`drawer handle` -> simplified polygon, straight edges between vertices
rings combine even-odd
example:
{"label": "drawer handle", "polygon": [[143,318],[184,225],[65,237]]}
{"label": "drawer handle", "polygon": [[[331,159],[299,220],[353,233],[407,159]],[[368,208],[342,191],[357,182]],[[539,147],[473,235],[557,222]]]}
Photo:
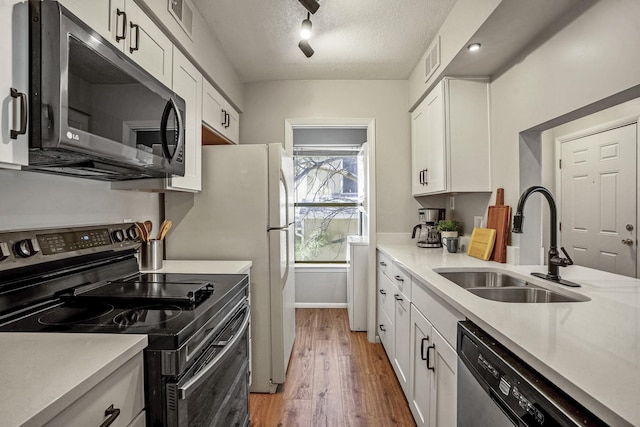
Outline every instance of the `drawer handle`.
{"label": "drawer handle", "polygon": [[130,24],[131,33],[135,27],[136,33],[135,41],[136,43],[135,47],[133,47],[133,44],[131,44],[129,50],[131,54],[135,51],[138,51],[140,47],[140,29],[139,25],[131,23]]}
{"label": "drawer handle", "polygon": [[[121,34],[120,34],[116,34],[116,42],[120,42],[118,41],[123,40],[126,38],[127,31],[126,33],[127,20],[127,17],[125,12],[120,10],[118,7],[116,10],[117,16],[121,16],[123,17],[122,24],[122,30]],[[117,27],[117,22],[116,25]],[[117,29],[116,32],[117,33]]]}
{"label": "drawer handle", "polygon": [[385,295],[387,294],[385,290],[381,289],[379,290],[380,294]]}
{"label": "drawer handle", "polygon": [[113,404],[112,403],[105,411],[105,416],[108,417],[100,426],[101,427],[107,427],[114,423],[117,418],[120,414],[120,409],[116,408],[115,409]]}
{"label": "drawer handle", "polygon": [[386,332],[386,330],[383,325],[384,324],[380,324],[379,327],[380,330],[384,332],[385,330]]}
{"label": "drawer handle", "polygon": [[18,130],[10,129],[10,139],[17,139],[18,135],[25,135],[27,130],[27,94],[20,92],[14,88],[10,88],[10,96],[13,98],[20,98],[20,127]]}
{"label": "drawer handle", "polygon": [[387,266],[386,262],[382,261],[380,263],[381,266],[385,267]]}
{"label": "drawer handle", "polygon": [[401,276],[397,275],[396,274],[395,279],[400,282],[404,282],[404,280]]}
{"label": "drawer handle", "polygon": [[403,301],[403,300],[400,296],[399,294],[394,294],[394,298],[398,301]]}
{"label": "drawer handle", "polygon": [[427,351],[426,356],[427,354],[426,361],[426,365],[428,369],[434,371],[435,373],[435,365],[431,366],[430,365],[430,354],[429,350],[433,348],[435,352],[435,344],[427,347]]}
{"label": "drawer handle", "polygon": [[424,349],[425,342],[429,343],[429,338],[428,336],[424,338],[422,338],[421,343],[420,354],[421,352],[421,359],[425,361],[427,360],[427,357],[425,356]]}

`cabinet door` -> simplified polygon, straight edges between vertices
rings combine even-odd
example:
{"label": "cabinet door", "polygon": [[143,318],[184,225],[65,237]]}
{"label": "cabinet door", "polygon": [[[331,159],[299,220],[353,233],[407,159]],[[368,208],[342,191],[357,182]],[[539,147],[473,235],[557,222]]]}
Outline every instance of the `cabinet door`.
{"label": "cabinet door", "polygon": [[[0,56],[7,61],[0,69],[0,94],[2,94],[2,104],[0,122],[0,167],[16,169],[28,163],[28,135],[26,131],[27,118],[23,116],[21,109],[26,113],[27,103],[25,102],[29,92],[28,81],[28,10],[26,2],[21,3],[17,0],[0,1],[0,31],[2,35],[0,43]],[[24,133],[16,134],[23,129]]]}
{"label": "cabinet door", "polygon": [[425,176],[425,185],[426,193],[432,193],[443,192],[447,190],[446,175],[446,166],[447,164],[445,144],[445,108],[443,82],[441,82],[429,93],[423,102],[425,106],[426,133],[425,138],[426,143],[427,169]]}
{"label": "cabinet door", "polygon": [[237,144],[239,141],[239,113],[229,104],[225,101],[224,112],[226,115],[226,124],[223,126],[224,130],[224,135],[232,142]]}
{"label": "cabinet door", "polygon": [[140,66],[159,80],[168,87],[171,87],[172,79],[172,66],[173,46],[170,40],[132,0],[127,0],[125,7],[128,20],[127,26],[127,35],[126,44],[124,52],[134,60]]}
{"label": "cabinet door", "polygon": [[64,6],[103,37],[123,49],[124,41],[116,42],[116,35],[123,35],[125,31],[124,25],[128,25],[125,15],[124,4],[124,0],[60,0],[60,3]]}
{"label": "cabinet door", "polygon": [[203,82],[202,103],[202,121],[212,129],[222,134],[222,131],[224,122],[223,107],[225,101],[223,97],[215,88],[212,84],[205,79]]}
{"label": "cabinet door", "polygon": [[432,339],[434,348],[429,355],[429,367],[432,368],[432,386],[430,398],[430,420],[432,426],[443,427],[455,427],[457,420],[456,416],[457,406],[457,356],[456,352],[434,328],[432,331]]}
{"label": "cabinet door", "polygon": [[424,101],[411,113],[411,127],[412,149],[412,191],[413,195],[419,195],[424,194],[427,190],[425,186],[425,176],[427,169],[427,158],[428,154],[426,141],[427,129],[427,117],[425,111],[426,104]]}
{"label": "cabinet door", "polygon": [[383,306],[378,305],[378,323],[377,321],[378,334],[389,359],[389,360],[393,360],[394,356],[394,328],[392,320],[390,319],[388,315],[382,307]]}
{"label": "cabinet door", "polygon": [[431,383],[430,371],[427,366],[426,362],[427,358],[427,352],[431,344],[432,326],[422,314],[413,306],[411,308],[411,345],[410,368],[410,389],[408,399],[411,411],[418,427],[424,427],[429,426],[430,416],[429,408],[431,397]]}
{"label": "cabinet door", "polygon": [[402,294],[398,292],[394,296],[395,301],[394,330],[394,349],[393,366],[404,393],[408,399],[409,393],[410,359],[410,337],[411,333],[410,310],[410,301]]}
{"label": "cabinet door", "polygon": [[174,52],[173,63],[174,67],[173,76],[173,90],[186,101],[186,110],[184,122],[185,130],[185,175],[181,177],[177,176],[171,177],[168,189],[197,191],[201,190],[202,145],[201,125],[202,117],[201,106],[202,76],[196,68],[177,48]]}

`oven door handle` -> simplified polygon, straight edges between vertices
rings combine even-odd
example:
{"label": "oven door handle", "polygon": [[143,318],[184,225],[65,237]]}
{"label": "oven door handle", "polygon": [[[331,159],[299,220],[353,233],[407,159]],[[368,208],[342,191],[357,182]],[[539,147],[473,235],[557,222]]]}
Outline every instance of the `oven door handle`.
{"label": "oven door handle", "polygon": [[180,399],[184,400],[206,379],[211,371],[216,369],[219,361],[224,358],[227,354],[236,344],[243,337],[250,320],[250,310],[247,310],[246,315],[241,327],[238,330],[234,337],[226,344],[221,352],[201,371],[183,385],[178,388],[178,394]]}

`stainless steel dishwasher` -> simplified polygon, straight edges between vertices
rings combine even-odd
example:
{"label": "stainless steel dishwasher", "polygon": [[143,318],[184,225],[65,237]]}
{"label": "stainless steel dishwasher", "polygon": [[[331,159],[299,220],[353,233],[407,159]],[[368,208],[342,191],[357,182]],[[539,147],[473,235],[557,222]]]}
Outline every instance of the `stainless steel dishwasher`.
{"label": "stainless steel dishwasher", "polygon": [[458,427],[545,426],[607,426],[604,423],[531,368],[470,321],[458,322],[457,348],[458,360],[457,423]]}

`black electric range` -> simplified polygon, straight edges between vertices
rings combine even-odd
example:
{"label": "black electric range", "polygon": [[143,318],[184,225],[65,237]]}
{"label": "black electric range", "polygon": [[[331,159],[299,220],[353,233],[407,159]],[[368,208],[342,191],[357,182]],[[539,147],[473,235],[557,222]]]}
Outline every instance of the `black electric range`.
{"label": "black electric range", "polygon": [[[204,369],[212,360],[220,364],[218,354],[243,355],[235,369],[240,371],[240,379],[234,379],[234,400],[248,398],[248,326],[250,315],[248,300],[249,276],[240,274],[223,275],[163,273],[143,273],[139,271],[136,255],[140,243],[133,224],[110,224],[112,225],[6,232],[0,232],[0,332],[130,333],[148,335],[148,346],[145,352],[145,385],[148,425],[184,425],[189,425],[188,408],[193,412],[194,403],[180,393],[180,383],[192,386],[199,371],[211,371],[209,391],[199,391],[200,395],[218,396],[214,368]],[[233,412],[245,414],[238,425],[248,425],[248,406],[243,404]],[[182,396],[183,405],[167,405],[169,401],[181,402]],[[211,413],[206,416],[212,420],[218,415]],[[235,345],[225,350],[227,342]],[[170,390],[177,394],[170,397]]]}

